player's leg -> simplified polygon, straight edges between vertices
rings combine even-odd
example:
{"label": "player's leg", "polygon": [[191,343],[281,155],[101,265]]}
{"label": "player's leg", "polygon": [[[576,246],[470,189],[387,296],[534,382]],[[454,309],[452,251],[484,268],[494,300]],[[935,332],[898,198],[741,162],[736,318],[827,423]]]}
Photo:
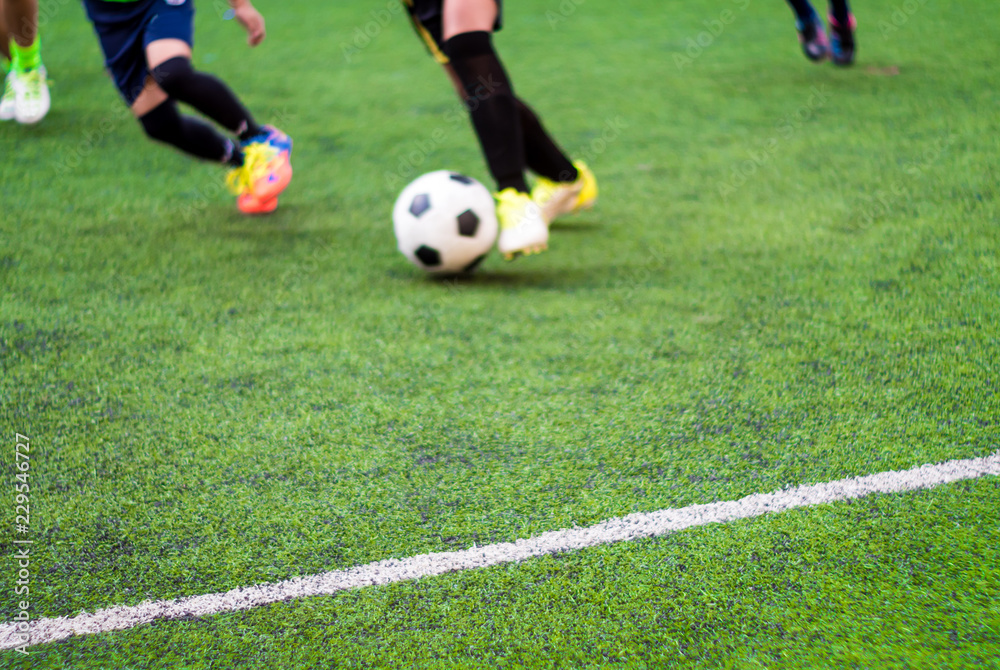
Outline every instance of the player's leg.
{"label": "player's leg", "polygon": [[[150,12],[155,10],[155,0],[140,1],[132,3],[108,2],[101,0],[84,0],[85,9],[98,37],[105,59],[105,65],[122,97],[145,131],[152,139],[169,144],[194,157],[240,166],[243,158],[235,141],[221,135],[211,126],[198,119],[182,117],[170,97],[153,79],[147,66],[144,39],[147,24],[154,23]],[[174,46],[177,52],[190,54],[191,25],[189,19]]]}
{"label": "player's leg", "polygon": [[[500,251],[509,257],[544,249],[547,242],[547,226],[543,232],[538,224],[539,213],[546,224],[557,215],[573,211],[584,189],[592,194],[585,202],[590,205],[596,195],[596,181],[584,165],[572,163],[549,136],[535,113],[514,95],[510,81],[492,46],[491,32],[498,28],[499,1],[474,2],[459,0],[405,0],[416,29],[436,59],[443,64],[460,97],[466,102],[486,158],[500,191],[498,210],[501,226]],[[542,208],[537,198],[529,201],[525,176],[526,167],[540,176],[532,195],[541,194]],[[583,189],[584,181],[589,180],[591,188]]]}
{"label": "player's leg", "polygon": [[[557,217],[593,205],[597,195],[597,185],[593,173],[581,162],[573,163],[561,149],[544,127],[539,117],[525,101],[514,96],[524,153],[523,164],[538,176],[538,181],[531,191],[532,199],[541,206],[543,220],[548,224]],[[479,104],[484,88],[481,84],[486,81],[485,91],[487,95],[501,76],[507,77],[495,53],[491,53],[496,64],[495,70],[473,71],[473,81],[480,96],[470,96],[467,87],[470,76],[458,76],[453,63],[444,64],[461,97],[471,98],[471,105]],[[449,10],[450,5],[445,5],[448,28],[442,28],[442,39],[452,38],[457,24],[466,23],[468,28],[488,26],[494,30],[498,27],[497,15],[492,12],[470,12],[469,5],[455,5],[456,9]],[[454,14],[468,14],[455,19]]]}
{"label": "player's leg", "polygon": [[234,167],[240,167],[243,163],[243,154],[235,141],[222,135],[212,126],[197,118],[180,114],[174,100],[150,77],[144,87],[131,106],[132,112],[150,138],[172,146],[193,157],[208,161],[217,162]]}
{"label": "player's leg", "polygon": [[854,32],[856,25],[855,17],[851,14],[847,0],[829,0],[829,18],[831,33],[831,58],[835,64],[844,66],[851,65],[855,58],[855,43]]}
{"label": "player's leg", "polygon": [[445,0],[443,4],[442,25],[443,50],[461,86],[476,132],[499,191],[511,188],[523,193],[529,192],[525,176],[526,163],[522,128],[511,81],[493,48],[491,33],[497,17],[496,0]]}
{"label": "player's leg", "polygon": [[[257,125],[228,88],[217,79],[194,71],[190,64],[190,46],[183,40],[170,38],[151,42],[146,48],[147,67],[150,74],[142,91],[132,104],[131,109],[150,138],[171,145],[196,158],[222,163],[233,168],[230,177],[232,189],[237,192],[239,208],[246,213],[263,213],[276,209],[278,193],[289,183],[291,170],[287,154],[277,159],[280,151],[251,140],[269,131]],[[181,114],[177,108],[176,101],[185,102],[240,137],[240,142],[223,135],[209,124],[197,118]],[[257,195],[254,187],[263,180],[262,197]],[[272,184],[279,185],[278,189],[272,191]]]}
{"label": "player's leg", "polygon": [[[576,181],[579,175],[577,169],[570,159],[565,155],[545,129],[536,113],[521,98],[514,98],[522,129],[525,164],[530,171],[550,181],[558,183],[567,183]],[[446,62],[443,66],[457,92],[463,101],[467,99],[468,95],[462,82],[451,64]]]}
{"label": "player's leg", "polygon": [[787,0],[796,17],[796,27],[803,52],[808,59],[818,63],[829,56],[829,43],[821,19],[808,0]]}
{"label": "player's leg", "polygon": [[545,130],[539,118],[525,102],[519,99],[518,107],[526,141],[525,146],[527,166],[537,175],[537,181],[532,191],[532,199],[541,207],[543,219],[549,224],[559,217],[592,207],[598,196],[597,180],[587,165],[581,161],[571,162]]}
{"label": "player's leg", "polygon": [[194,70],[191,61],[191,48],[184,40],[173,38],[155,40],[146,46],[147,67],[153,79],[169,97],[189,105],[214,121],[244,141],[262,133],[262,129],[228,86],[214,76]]}
{"label": "player's leg", "polygon": [[251,114],[228,86],[216,77],[196,70],[191,63],[193,36],[193,8],[190,2],[177,5],[157,1],[154,8],[155,18],[146,25],[142,38],[146,68],[158,87],[173,100],[188,104],[239,138],[239,148],[244,160],[242,166],[230,174],[228,180],[233,191],[238,194],[238,204],[241,210],[248,213],[273,210],[277,196],[290,182],[293,173],[290,161],[292,141],[286,134],[272,127],[258,125]]}
{"label": "player's leg", "polygon": [[6,27],[6,22],[4,18],[3,0],[0,0],[0,75],[3,79],[3,84],[0,90],[0,121],[13,120],[15,112],[15,97],[13,89],[13,76],[11,72],[11,56],[9,46],[10,37]]}
{"label": "player's leg", "polygon": [[498,241],[499,251],[508,259],[524,254],[538,253],[548,247],[548,230],[539,207],[531,198],[525,176],[526,158],[524,134],[517,102],[511,82],[492,45],[492,31],[496,23],[498,8],[495,0],[444,0],[442,11],[442,49],[461,87],[479,141],[497,186],[498,214],[501,229]]}
{"label": "player's leg", "polygon": [[10,39],[10,35],[7,29],[5,17],[4,1],[0,0],[0,64],[6,69],[9,65],[11,58],[10,48],[9,43]]}
{"label": "player's leg", "polygon": [[[598,193],[596,178],[587,165],[581,161],[573,162],[565,155],[542,125],[541,120],[525,102],[518,98],[516,102],[524,139],[525,162],[528,168],[538,176],[537,182],[531,192],[532,200],[541,207],[542,218],[548,225],[558,217],[592,207],[596,200]],[[463,100],[466,95],[462,84],[451,65],[446,63],[444,67]]]}
{"label": "player's leg", "polygon": [[30,124],[40,122],[49,111],[51,104],[46,71],[42,63],[38,30],[38,0],[3,0],[2,6],[6,28],[9,38],[8,42],[11,60],[11,71],[14,75],[12,87],[15,98],[14,117],[19,123]]}

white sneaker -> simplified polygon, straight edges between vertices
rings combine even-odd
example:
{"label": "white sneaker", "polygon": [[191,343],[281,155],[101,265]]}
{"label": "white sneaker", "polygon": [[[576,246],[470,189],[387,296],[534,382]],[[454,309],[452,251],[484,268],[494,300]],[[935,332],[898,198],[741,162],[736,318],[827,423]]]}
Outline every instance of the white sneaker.
{"label": "white sneaker", "polygon": [[512,260],[518,256],[539,253],[547,249],[549,233],[547,225],[542,216],[541,208],[525,193],[521,193],[512,188],[507,188],[496,195],[498,202],[497,213],[500,229],[497,248],[506,260]]}
{"label": "white sneaker", "polygon": [[33,124],[42,120],[49,111],[51,103],[47,80],[47,74],[43,65],[29,71],[19,73],[14,81],[15,99],[15,118],[18,123],[25,124]]}
{"label": "white sneaker", "polygon": [[14,82],[16,75],[12,69],[7,75],[2,93],[0,93],[0,121],[8,121],[15,119],[15,101]]}

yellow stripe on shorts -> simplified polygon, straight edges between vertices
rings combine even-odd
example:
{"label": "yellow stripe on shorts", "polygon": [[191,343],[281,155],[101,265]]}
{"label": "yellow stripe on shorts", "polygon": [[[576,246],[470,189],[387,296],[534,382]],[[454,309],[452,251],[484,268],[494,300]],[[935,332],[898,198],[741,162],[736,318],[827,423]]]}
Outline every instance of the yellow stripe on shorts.
{"label": "yellow stripe on shorts", "polygon": [[[417,32],[424,41],[428,49],[437,62],[444,65],[449,63],[449,59],[441,50],[428,30],[420,22],[411,11],[409,14],[414,27]],[[403,4],[412,9],[413,5],[413,0],[402,0]]]}

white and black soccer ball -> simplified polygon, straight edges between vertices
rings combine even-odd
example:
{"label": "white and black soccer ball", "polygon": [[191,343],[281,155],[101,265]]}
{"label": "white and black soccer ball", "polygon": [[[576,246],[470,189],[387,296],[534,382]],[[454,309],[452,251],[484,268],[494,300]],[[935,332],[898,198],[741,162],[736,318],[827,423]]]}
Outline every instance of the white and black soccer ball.
{"label": "white and black soccer ball", "polygon": [[485,186],[470,177],[446,170],[440,170],[422,175],[405,187],[397,199],[393,211],[393,222],[399,250],[415,265],[432,274],[459,274],[473,272],[495,244],[498,232],[498,227],[493,196]]}

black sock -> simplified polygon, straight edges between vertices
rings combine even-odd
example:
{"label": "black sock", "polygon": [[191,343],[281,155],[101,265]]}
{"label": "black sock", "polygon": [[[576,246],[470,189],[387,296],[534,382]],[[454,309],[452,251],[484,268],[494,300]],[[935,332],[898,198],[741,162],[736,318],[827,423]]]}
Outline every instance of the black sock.
{"label": "black sock", "polygon": [[521,100],[517,98],[516,102],[523,130],[526,164],[533,172],[552,181],[559,182],[572,182],[578,178],[578,171],[567,156],[562,152],[545,130],[540,120],[531,108]]}
{"label": "black sock", "polygon": [[152,77],[169,96],[193,107],[244,140],[262,131],[251,115],[227,86],[217,78],[194,70],[189,59],[184,57],[175,57],[164,62],[151,70]]}
{"label": "black sock", "polygon": [[802,23],[806,23],[810,22],[814,13],[814,10],[811,4],[806,0],[787,0],[789,5],[791,6],[798,20]]}
{"label": "black sock", "polygon": [[147,135],[153,139],[173,146],[188,154],[201,159],[223,163],[238,167],[243,164],[243,155],[241,150],[232,139],[226,138],[209,125],[195,118],[179,114],[175,102],[168,100],[138,119]]}
{"label": "black sock", "polygon": [[836,21],[838,25],[845,27],[849,26],[850,9],[846,0],[830,0],[829,5],[831,15]]}
{"label": "black sock", "polygon": [[516,101],[509,79],[492,46],[490,32],[477,31],[455,35],[444,44],[444,51],[466,92],[466,104],[489,167],[500,191],[509,188],[528,193],[524,172],[526,164],[523,131]]}

